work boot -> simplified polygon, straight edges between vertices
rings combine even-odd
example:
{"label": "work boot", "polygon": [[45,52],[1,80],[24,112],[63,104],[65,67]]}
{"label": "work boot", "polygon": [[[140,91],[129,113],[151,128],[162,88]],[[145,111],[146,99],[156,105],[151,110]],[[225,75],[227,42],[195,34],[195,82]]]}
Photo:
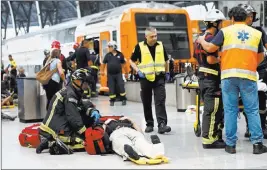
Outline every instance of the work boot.
{"label": "work boot", "polygon": [[267,129],[266,127],[263,131],[264,140],[265,139],[267,139]]}
{"label": "work boot", "polygon": [[128,155],[131,159],[138,160],[140,159],[140,157],[136,151],[132,148],[133,147],[127,144],[124,145],[124,150]]}
{"label": "work boot", "polygon": [[164,134],[166,132],[170,132],[171,131],[171,127],[168,126],[164,123],[160,123],[159,127],[158,128],[158,133],[160,134]]}
{"label": "work boot", "polygon": [[123,100],[122,103],[123,106],[127,105],[126,104],[126,100]]}
{"label": "work boot", "polygon": [[42,141],[36,149],[36,153],[39,154],[45,149],[48,149],[48,144],[49,146],[48,142],[49,141],[45,139],[45,140]]}
{"label": "work boot", "polygon": [[236,153],[236,146],[230,146],[226,145],[225,150],[227,153],[234,154]]}
{"label": "work boot", "polygon": [[145,130],[146,133],[149,133],[153,131],[153,126],[147,126]]}
{"label": "work boot", "polygon": [[267,151],[267,147],[260,142],[259,143],[253,144],[253,154],[259,154],[266,153]]}
{"label": "work boot", "polygon": [[216,141],[211,144],[202,144],[204,149],[220,149],[225,148],[225,142],[221,139],[220,139]]}
{"label": "work boot", "polygon": [[247,128],[244,136],[245,138],[249,138],[250,136],[250,134],[248,128]]}
{"label": "work boot", "polygon": [[114,106],[114,101],[110,101],[110,106]]}
{"label": "work boot", "polygon": [[150,138],[151,138],[151,142],[154,144],[156,144],[161,143],[161,142],[158,136],[156,135],[151,135]]}

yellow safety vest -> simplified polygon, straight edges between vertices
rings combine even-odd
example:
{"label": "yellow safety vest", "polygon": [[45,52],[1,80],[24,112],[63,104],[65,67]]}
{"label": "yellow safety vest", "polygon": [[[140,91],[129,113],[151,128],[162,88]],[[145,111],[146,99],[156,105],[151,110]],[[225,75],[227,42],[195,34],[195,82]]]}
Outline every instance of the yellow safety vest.
{"label": "yellow safety vest", "polygon": [[165,72],[165,64],[164,55],[164,51],[163,47],[162,42],[158,41],[157,43],[160,44],[156,46],[155,53],[155,62],[153,59],[148,47],[147,46],[144,42],[145,41],[143,41],[139,43],[139,44],[141,52],[141,63],[137,65],[140,71],[144,73],[147,80],[148,80],[152,82],[155,80],[156,73],[157,74],[161,72]]}
{"label": "yellow safety vest", "polygon": [[258,64],[257,61],[258,48],[261,38],[262,33],[255,29],[244,24],[239,23],[222,29],[224,37],[224,42],[222,47],[221,68],[222,72],[221,73],[221,79],[233,77],[243,78],[248,79],[253,81],[257,81],[256,70]]}

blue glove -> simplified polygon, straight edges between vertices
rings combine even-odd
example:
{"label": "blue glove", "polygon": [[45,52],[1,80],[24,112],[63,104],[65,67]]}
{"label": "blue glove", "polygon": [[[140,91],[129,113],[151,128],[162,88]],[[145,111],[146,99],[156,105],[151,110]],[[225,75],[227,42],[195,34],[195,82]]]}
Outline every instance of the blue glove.
{"label": "blue glove", "polygon": [[94,110],[91,114],[91,118],[95,117],[94,118],[94,120],[96,124],[99,122],[100,116],[99,112],[96,110]]}
{"label": "blue glove", "polygon": [[145,78],[144,72],[143,74],[140,70],[136,73],[138,73],[139,78]]}
{"label": "blue glove", "polygon": [[166,81],[169,81],[170,79],[170,73],[168,71],[165,76]]}

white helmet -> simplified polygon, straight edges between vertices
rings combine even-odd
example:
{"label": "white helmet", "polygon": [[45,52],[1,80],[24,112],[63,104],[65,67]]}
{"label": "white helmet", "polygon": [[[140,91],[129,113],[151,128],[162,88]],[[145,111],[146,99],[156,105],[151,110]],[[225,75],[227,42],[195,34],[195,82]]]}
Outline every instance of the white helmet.
{"label": "white helmet", "polygon": [[115,49],[117,49],[117,45],[116,41],[110,41],[109,43],[108,41],[108,46],[111,46]]}
{"label": "white helmet", "polygon": [[204,22],[213,22],[221,20],[226,20],[225,16],[224,15],[221,11],[217,9],[213,9],[213,10],[207,12],[206,16],[204,20]]}

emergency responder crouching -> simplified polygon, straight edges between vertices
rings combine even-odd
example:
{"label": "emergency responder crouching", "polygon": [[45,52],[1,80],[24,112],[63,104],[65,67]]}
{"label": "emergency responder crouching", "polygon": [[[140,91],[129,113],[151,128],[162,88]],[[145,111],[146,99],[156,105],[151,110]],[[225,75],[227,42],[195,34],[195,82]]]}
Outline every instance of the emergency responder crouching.
{"label": "emergency responder crouching", "polygon": [[85,110],[81,99],[84,90],[88,89],[88,85],[91,81],[89,71],[86,69],[77,69],[72,75],[71,79],[71,83],[61,90],[55,94],[50,103],[47,114],[42,123],[40,127],[41,144],[37,147],[36,152],[41,153],[45,149],[49,149],[50,154],[66,154],[67,151],[55,142],[56,139],[59,139],[67,145],[72,149],[84,149],[83,142],[85,138],[84,134],[86,129],[85,121],[83,119],[83,114],[89,115],[92,120],[90,122],[92,123],[97,122],[100,116],[99,111],[93,108]]}
{"label": "emergency responder crouching", "polygon": [[[259,101],[259,114],[260,112],[261,125],[263,133],[265,139],[267,139],[267,129],[265,123],[266,125],[266,117],[267,113],[266,104],[266,95],[264,91],[258,91]],[[247,4],[239,4],[238,6],[242,7],[246,12],[247,13],[246,24],[250,26],[252,26],[253,22],[255,22],[259,20],[256,16],[257,12],[256,11],[251,5]],[[263,70],[267,69],[266,66],[260,64],[257,69],[257,70],[259,73],[259,79],[262,79],[264,83],[267,83],[267,73]],[[265,31],[260,27],[252,27],[262,32],[262,37],[261,39],[265,48],[267,48],[267,37]],[[248,128],[248,122],[247,117],[245,112],[243,112],[246,120],[247,125],[247,129],[244,136],[248,138],[250,136]],[[230,16],[229,16],[230,18],[232,17]],[[263,68],[260,67],[262,66]]]}
{"label": "emergency responder crouching", "polygon": [[263,134],[261,129],[259,111],[257,79],[256,69],[263,57],[263,49],[261,39],[261,32],[253,28],[246,25],[245,22],[247,15],[245,10],[240,7],[235,7],[230,10],[234,24],[225,28],[221,29],[210,43],[205,41],[204,36],[199,36],[198,41],[207,52],[216,52],[220,47],[222,48],[221,65],[221,84],[223,100],[225,125],[226,139],[226,144],[225,151],[231,154],[236,153],[236,144],[237,138],[236,134],[237,128],[237,118],[239,111],[238,105],[239,95],[240,93],[244,106],[244,110],[247,114],[249,130],[251,134],[250,140],[253,145],[253,154],[261,154],[267,152],[267,147],[263,145]]}
{"label": "emergency responder crouching", "polygon": [[[218,51],[211,53],[204,51],[199,43],[195,43],[194,48],[194,56],[197,60],[199,65],[199,75],[198,73],[199,80],[199,84],[201,92],[201,96],[204,102],[204,113],[202,119],[202,140],[203,148],[225,148],[225,144],[222,139],[223,117],[223,109],[221,92],[220,87],[220,69]],[[205,40],[210,42],[221,28],[222,24],[222,20],[226,19],[224,15],[220,10],[214,9],[207,13],[204,21],[206,26],[206,32],[201,34],[205,36]]]}
{"label": "emergency responder crouching", "polygon": [[[166,80],[168,81],[170,76],[169,69],[168,56],[163,45],[161,41],[157,41],[157,31],[154,27],[150,27],[145,30],[145,34],[146,40],[141,42],[136,45],[130,61],[131,66],[133,67],[138,74],[140,79],[141,91],[141,97],[143,105],[145,118],[146,122],[146,126],[145,132],[148,133],[153,131],[154,123],[152,112],[152,90],[154,91],[155,107],[158,125],[158,132],[161,133],[170,132],[171,128],[167,124],[167,115],[165,105],[166,98],[165,81]],[[138,62],[139,64],[137,65],[133,62]]]}
{"label": "emergency responder crouching", "polygon": [[[109,91],[110,101],[110,106],[114,106],[114,103],[116,99],[116,89],[117,85],[119,87],[120,95],[122,101],[122,105],[126,105],[126,95],[123,78],[122,77],[122,66],[120,65],[125,64],[125,62],[124,55],[119,51],[117,49],[117,45],[115,41],[111,41],[108,43],[108,47],[109,53],[107,53],[103,61],[103,72],[101,72],[102,76],[104,73],[104,71],[107,64],[107,74]],[[125,65],[124,66],[125,71],[127,74],[127,71]]]}

